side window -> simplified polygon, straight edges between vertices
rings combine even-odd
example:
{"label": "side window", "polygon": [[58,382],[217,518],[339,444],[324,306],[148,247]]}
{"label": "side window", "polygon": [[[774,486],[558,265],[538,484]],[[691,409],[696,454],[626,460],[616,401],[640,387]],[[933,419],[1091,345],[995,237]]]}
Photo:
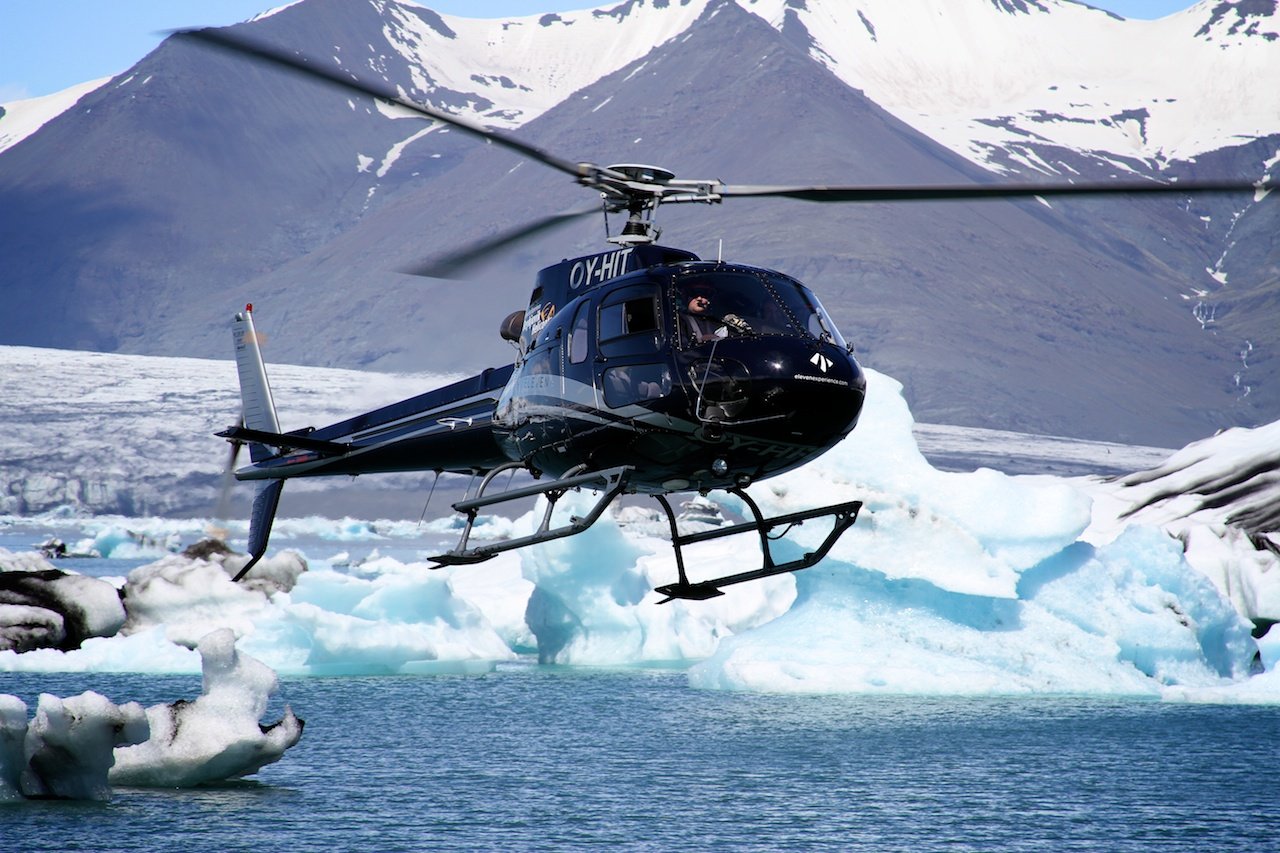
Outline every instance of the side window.
{"label": "side window", "polygon": [[569,361],[573,364],[579,364],[586,360],[589,348],[588,327],[590,307],[590,302],[584,302],[577,310],[573,322],[569,345]]}
{"label": "side window", "polygon": [[602,378],[602,384],[605,403],[614,409],[630,404],[663,397],[671,391],[672,383],[669,369],[665,365],[649,364],[638,364],[611,368],[604,371]]}
{"label": "side window", "polygon": [[651,297],[628,300],[625,304],[625,319],[628,333],[633,333],[653,331],[658,328],[655,300]]}
{"label": "side window", "polygon": [[660,344],[659,321],[655,288],[649,287],[631,288],[609,296],[599,310],[599,335],[601,354],[606,355],[629,355],[655,352]]}
{"label": "side window", "polygon": [[605,341],[632,334],[655,331],[657,326],[656,308],[652,297],[641,297],[605,305],[601,310],[601,340]]}
{"label": "side window", "polygon": [[558,351],[558,347],[548,347],[539,348],[527,358],[525,365],[525,373],[529,376],[544,376],[557,372],[553,357]]}
{"label": "side window", "polygon": [[600,315],[600,341],[610,341],[625,334],[625,310],[623,302],[611,305],[607,305],[601,308]]}

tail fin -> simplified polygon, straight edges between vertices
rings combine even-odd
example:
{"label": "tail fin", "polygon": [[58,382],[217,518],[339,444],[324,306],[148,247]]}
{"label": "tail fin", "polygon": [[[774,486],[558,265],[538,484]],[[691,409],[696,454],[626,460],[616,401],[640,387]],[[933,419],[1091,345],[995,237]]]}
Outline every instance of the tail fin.
{"label": "tail fin", "polygon": [[259,481],[252,507],[248,545],[249,560],[233,578],[233,582],[241,580],[259,561],[265,554],[274,518],[283,486],[284,479]]}
{"label": "tail fin", "polygon": [[[247,304],[243,312],[236,314],[233,324],[233,332],[242,403],[242,421],[246,428],[276,434],[280,432],[275,407],[259,345],[260,339],[254,327],[252,315],[252,304]],[[259,481],[252,507],[248,548],[251,559],[232,580],[239,581],[265,554],[279,499],[284,483],[282,479]],[[273,455],[277,452],[263,443],[249,441],[250,458],[255,462]]]}
{"label": "tail fin", "polygon": [[[236,314],[233,324],[233,332],[241,395],[243,425],[250,429],[273,433],[280,433],[276,410],[259,345],[260,339],[253,322],[252,304],[248,304],[243,311]],[[261,443],[249,442],[250,458],[256,462],[274,455],[274,451]]]}

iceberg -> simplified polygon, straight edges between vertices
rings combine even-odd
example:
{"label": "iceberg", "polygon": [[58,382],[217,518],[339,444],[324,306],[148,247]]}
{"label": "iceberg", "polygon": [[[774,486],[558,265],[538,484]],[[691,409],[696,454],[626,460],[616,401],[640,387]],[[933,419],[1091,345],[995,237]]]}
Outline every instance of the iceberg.
{"label": "iceberg", "polygon": [[[210,632],[230,630],[239,649],[282,675],[482,673],[525,655],[563,666],[680,666],[696,688],[764,691],[965,695],[1049,693],[1142,696],[1184,701],[1280,702],[1280,640],[1267,631],[1280,617],[1280,562],[1272,509],[1280,501],[1275,426],[1226,433],[1188,447],[1150,470],[1112,479],[938,470],[920,452],[899,383],[868,370],[868,398],[860,427],[817,462],[752,486],[753,497],[768,516],[846,500],[864,501],[862,515],[821,564],[798,573],[729,587],[719,599],[662,603],[653,587],[676,580],[676,568],[666,524],[635,497],[582,534],[507,553],[480,565],[437,568],[404,542],[457,532],[454,519],[407,522],[282,518],[280,528],[294,546],[268,555],[245,584],[229,580],[244,557],[213,548],[171,553],[172,532],[189,535],[207,526],[192,520],[114,519],[103,530],[141,531],[164,546],[155,560],[114,581],[128,617],[115,634],[85,638],[78,647],[0,651],[0,671],[196,672],[202,665],[195,647]],[[684,553],[691,581],[747,569],[762,558],[753,533],[686,546]],[[693,530],[731,522],[745,513],[733,497],[697,498],[681,522]],[[793,559],[822,541],[831,522],[815,519],[789,530],[773,546],[776,559]],[[517,518],[488,517],[476,537],[522,535],[542,519],[543,504]],[[555,508],[562,515],[583,513],[592,496],[569,492]],[[22,567],[40,572],[49,565],[33,554]],[[356,545],[373,550],[353,560]]]}
{"label": "iceberg", "polygon": [[112,785],[140,787],[185,787],[247,776],[276,761],[301,739],[304,724],[286,704],[282,719],[265,727],[259,723],[279,685],[276,673],[256,659],[236,651],[234,632],[223,628],[204,637],[196,647],[202,658],[203,693],[192,702],[181,701],[152,706],[145,711],[150,736],[141,742],[116,749],[108,778]]}
{"label": "iceberg", "polygon": [[48,647],[69,650],[77,648],[88,638],[113,636],[123,625],[127,614],[114,587],[100,580],[55,569],[36,553],[15,554],[0,548],[0,649],[18,653]]}

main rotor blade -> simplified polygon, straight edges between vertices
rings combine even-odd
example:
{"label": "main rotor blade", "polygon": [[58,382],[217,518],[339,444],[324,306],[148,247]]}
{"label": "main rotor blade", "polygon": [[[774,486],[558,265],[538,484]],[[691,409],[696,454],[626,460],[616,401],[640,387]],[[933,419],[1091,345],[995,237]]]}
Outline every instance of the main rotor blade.
{"label": "main rotor blade", "polygon": [[268,61],[286,69],[326,81],[355,92],[395,103],[428,118],[445,123],[467,133],[507,148],[579,179],[594,176],[599,170],[594,166],[569,162],[537,147],[455,115],[409,100],[388,83],[361,80],[349,72],[331,64],[310,60],[305,56],[255,38],[243,32],[224,28],[199,29],[170,31],[171,36],[197,42],[233,53]]}
{"label": "main rotor blade", "polygon": [[601,213],[603,207],[598,204],[591,207],[563,212],[513,228],[444,255],[429,260],[417,265],[399,270],[404,274],[435,278],[455,278],[466,268],[497,249],[522,241],[559,225],[587,215]]}
{"label": "main rotor blade", "polygon": [[1280,181],[1213,180],[1165,183],[1149,182],[1031,183],[995,183],[989,184],[914,186],[786,186],[719,185],[713,191],[723,197],[782,197],[819,202],[868,202],[965,200],[1131,194],[1198,194],[1269,190],[1280,187]]}

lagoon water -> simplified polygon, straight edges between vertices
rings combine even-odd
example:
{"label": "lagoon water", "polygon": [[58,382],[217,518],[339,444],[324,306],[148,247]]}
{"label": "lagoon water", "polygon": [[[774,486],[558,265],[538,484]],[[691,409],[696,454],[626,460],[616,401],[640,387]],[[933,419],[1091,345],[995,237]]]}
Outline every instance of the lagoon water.
{"label": "lagoon water", "polygon": [[[1275,849],[1280,828],[1272,771],[1280,744],[1280,708],[1196,705],[1057,697],[1002,699],[777,696],[693,690],[680,671],[567,669],[515,662],[487,675],[285,679],[281,695],[308,724],[300,744],[249,781],[189,790],[118,789],[108,803],[37,801],[0,805],[0,850],[190,851],[197,850],[555,850],[605,846],[644,850],[1226,850]],[[67,697],[91,688],[115,700],[148,704],[199,695],[198,677],[3,673],[0,692],[17,694],[33,707],[40,691]]]}

